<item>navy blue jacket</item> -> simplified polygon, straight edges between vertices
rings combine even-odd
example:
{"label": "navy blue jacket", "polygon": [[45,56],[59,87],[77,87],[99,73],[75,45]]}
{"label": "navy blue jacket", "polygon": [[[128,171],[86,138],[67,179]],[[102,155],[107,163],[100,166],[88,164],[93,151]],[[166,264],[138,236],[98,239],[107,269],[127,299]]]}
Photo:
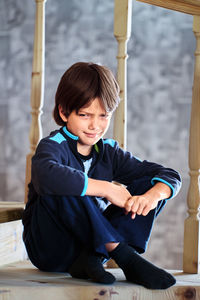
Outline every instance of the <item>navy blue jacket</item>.
{"label": "navy blue jacket", "polygon": [[47,137],[41,140],[32,159],[32,178],[30,186],[29,199],[36,200],[37,195],[62,195],[84,196],[86,192],[88,183],[88,177],[95,179],[118,182],[127,186],[135,180],[145,176],[152,176],[152,185],[159,181],[168,185],[171,189],[171,198],[175,196],[179,190],[181,185],[179,175],[176,171],[148,161],[142,161],[135,157],[129,152],[121,149],[116,141],[109,139],[102,139],[94,146],[93,161],[88,173],[88,176],[84,171],[84,167],[77,151],[77,143],[78,137],[70,133],[65,126],[60,129],[53,132]]}

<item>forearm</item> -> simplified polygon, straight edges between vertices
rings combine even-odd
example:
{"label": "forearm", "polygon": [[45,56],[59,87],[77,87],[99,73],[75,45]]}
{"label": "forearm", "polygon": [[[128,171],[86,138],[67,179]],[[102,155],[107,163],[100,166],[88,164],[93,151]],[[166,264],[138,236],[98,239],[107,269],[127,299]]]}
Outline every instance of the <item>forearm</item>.
{"label": "forearm", "polygon": [[88,181],[88,186],[86,191],[86,195],[91,196],[105,197],[106,199],[110,186],[111,183],[107,181],[93,179],[89,178]]}
{"label": "forearm", "polygon": [[146,196],[151,199],[153,199],[159,201],[161,200],[170,198],[172,192],[169,186],[161,182],[157,182],[154,186],[145,193],[144,196]]}
{"label": "forearm", "polygon": [[86,191],[86,195],[91,196],[97,196],[106,198],[109,201],[113,204],[120,207],[124,207],[126,202],[131,196],[127,189],[121,185],[117,185],[111,182],[99,180],[97,180],[89,178],[88,183],[88,187]]}

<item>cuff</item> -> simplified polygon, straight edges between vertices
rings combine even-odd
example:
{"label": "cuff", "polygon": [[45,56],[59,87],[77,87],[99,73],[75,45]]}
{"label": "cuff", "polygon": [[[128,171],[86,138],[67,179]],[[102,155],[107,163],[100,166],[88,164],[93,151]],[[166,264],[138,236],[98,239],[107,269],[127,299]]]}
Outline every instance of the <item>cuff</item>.
{"label": "cuff", "polygon": [[85,183],[82,191],[81,196],[85,196],[86,190],[87,192],[88,182],[88,177],[86,173],[84,173],[85,179]]}

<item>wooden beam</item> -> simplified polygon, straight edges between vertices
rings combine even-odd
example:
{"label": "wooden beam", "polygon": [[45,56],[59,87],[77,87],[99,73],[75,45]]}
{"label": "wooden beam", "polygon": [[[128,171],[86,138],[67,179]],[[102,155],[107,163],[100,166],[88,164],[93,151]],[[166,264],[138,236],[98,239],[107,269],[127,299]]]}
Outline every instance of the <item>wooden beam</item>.
{"label": "wooden beam", "polygon": [[0,202],[0,223],[10,222],[12,221],[19,220],[22,218],[22,214],[24,210],[24,203],[12,202]]}
{"label": "wooden beam", "polygon": [[22,218],[23,208],[0,208],[0,223],[10,222],[16,220],[20,220]]}
{"label": "wooden beam", "polygon": [[136,1],[147,3],[153,5],[162,7],[168,9],[177,11],[188,14],[195,15],[200,15],[200,0],[138,0]]}
{"label": "wooden beam", "polygon": [[189,151],[190,184],[189,188],[187,201],[188,205],[188,211],[189,217],[185,220],[184,229],[184,243],[183,264],[183,268],[184,272],[193,273],[200,273],[200,222],[199,218],[200,196],[200,181],[199,183],[200,175],[200,16],[194,16],[193,29],[194,34],[196,38],[195,64],[194,71],[194,80],[193,87],[192,104],[190,126]]}

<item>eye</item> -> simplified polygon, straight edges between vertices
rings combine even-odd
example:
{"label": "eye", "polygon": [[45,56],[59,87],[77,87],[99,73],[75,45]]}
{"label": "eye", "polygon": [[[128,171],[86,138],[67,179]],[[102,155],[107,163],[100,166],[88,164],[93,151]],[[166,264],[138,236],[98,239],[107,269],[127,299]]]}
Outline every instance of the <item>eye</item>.
{"label": "eye", "polygon": [[108,114],[101,114],[101,118],[107,119],[107,117],[108,119],[110,115]]}
{"label": "eye", "polygon": [[89,115],[85,113],[79,113],[78,115],[82,118],[88,118]]}

